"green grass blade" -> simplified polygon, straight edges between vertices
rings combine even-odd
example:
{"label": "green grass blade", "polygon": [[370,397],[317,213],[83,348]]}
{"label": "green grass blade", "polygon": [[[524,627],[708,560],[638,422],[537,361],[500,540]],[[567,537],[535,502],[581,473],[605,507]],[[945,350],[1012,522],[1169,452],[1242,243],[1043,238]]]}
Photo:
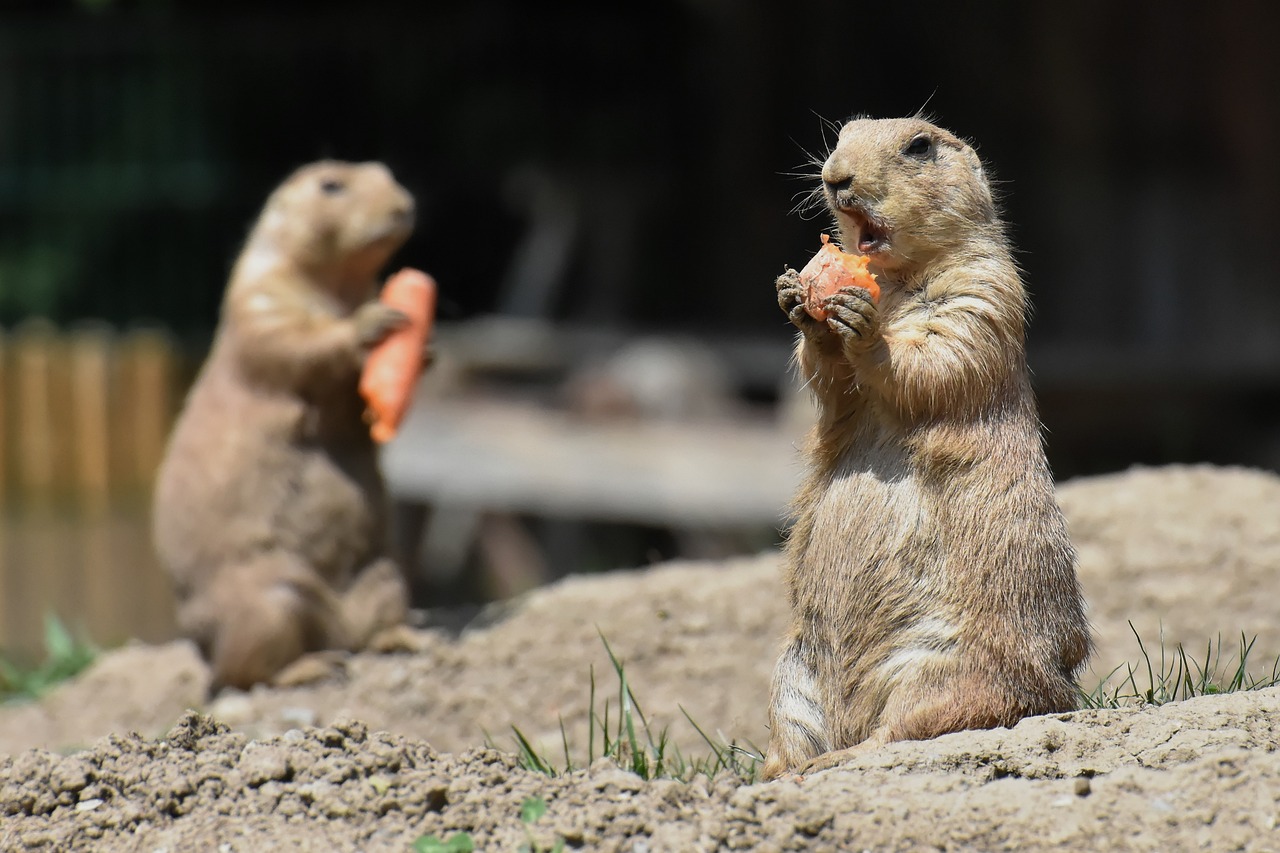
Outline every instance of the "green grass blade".
{"label": "green grass blade", "polygon": [[538,755],[530,743],[519,728],[512,726],[519,750],[520,761],[527,769],[541,773],[548,776],[555,776],[556,774],[554,770],[545,759]]}
{"label": "green grass blade", "polygon": [[678,705],[679,709],[683,715],[690,724],[712,751],[715,758],[716,764],[711,773],[705,775],[713,776],[718,768],[728,768],[729,765],[722,750],[722,747],[710,738],[702,728],[692,717],[682,705]]}
{"label": "green grass blade", "polygon": [[587,764],[588,768],[595,759],[594,747],[595,735],[595,724],[598,719],[596,715],[596,684],[594,674],[594,665],[592,664],[589,671],[590,675],[590,688],[588,722],[588,741]]}
{"label": "green grass blade", "polygon": [[44,617],[44,642],[48,661],[55,665],[59,662],[75,656],[76,652],[76,643],[60,619],[53,612],[45,612]]}
{"label": "green grass blade", "polygon": [[1151,663],[1150,657],[1136,628],[1130,619],[1128,622],[1130,629],[1138,643],[1140,652],[1145,662],[1147,671],[1149,687],[1145,694],[1147,703],[1154,703],[1154,691],[1156,681]]}
{"label": "green grass blade", "polygon": [[564,773],[570,773],[574,771],[574,767],[570,750],[568,738],[563,716],[559,715],[558,719],[562,742],[563,753],[565,765],[564,768]]}

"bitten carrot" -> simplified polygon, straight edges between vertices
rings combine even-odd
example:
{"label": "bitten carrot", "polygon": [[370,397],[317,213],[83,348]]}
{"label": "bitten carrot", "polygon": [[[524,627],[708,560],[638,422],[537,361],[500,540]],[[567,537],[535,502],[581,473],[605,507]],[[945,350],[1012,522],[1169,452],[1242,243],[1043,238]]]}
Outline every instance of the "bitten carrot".
{"label": "bitten carrot", "polygon": [[879,301],[880,289],[873,275],[867,270],[868,256],[847,254],[830,241],[829,235],[821,234],[822,247],[799,274],[801,283],[807,286],[805,305],[806,311],[816,320],[826,320],[829,315],[822,307],[823,300],[844,287],[853,286],[864,288],[869,291],[873,302]]}
{"label": "bitten carrot", "polygon": [[368,405],[366,416],[370,423],[371,437],[381,444],[393,438],[409,407],[416,381],[421,371],[424,350],[434,318],[437,286],[432,277],[416,269],[406,268],[388,278],[380,298],[383,303],[404,313],[410,318],[410,323],[392,333],[367,354],[358,389]]}

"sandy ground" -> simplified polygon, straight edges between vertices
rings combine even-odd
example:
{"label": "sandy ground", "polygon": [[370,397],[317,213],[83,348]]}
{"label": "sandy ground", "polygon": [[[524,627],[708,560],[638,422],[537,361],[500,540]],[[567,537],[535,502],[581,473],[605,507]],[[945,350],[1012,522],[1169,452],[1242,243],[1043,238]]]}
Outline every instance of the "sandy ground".
{"label": "sandy ground", "polygon": [[[555,754],[563,720],[574,751],[584,753],[590,672],[595,671],[598,710],[617,684],[600,639],[602,632],[621,659],[644,711],[688,754],[708,751],[679,708],[722,739],[763,744],[766,686],[786,614],[774,555],[718,563],[683,563],[567,580],[490,611],[458,638],[441,631],[419,631],[412,653],[349,656],[342,676],[306,686],[203,697],[208,677],[193,650],[183,643],[121,648],[37,704],[0,708],[0,780],[0,849],[182,850],[404,850],[421,833],[470,832],[481,849],[513,850],[528,842],[518,812],[525,797],[542,797],[550,809],[531,829],[537,843],[595,850],[832,849],[1280,849],[1280,764],[1276,690],[1203,698],[1157,708],[1089,711],[1025,721],[1014,729],[955,734],[929,743],[895,744],[852,765],[797,781],[743,787],[736,778],[652,783],[603,765],[554,779],[519,770],[507,753],[483,748],[487,738],[509,751],[513,724]],[[1071,524],[1099,645],[1086,689],[1116,666],[1139,659],[1129,620],[1150,644],[1184,642],[1201,659],[1207,642],[1223,637],[1225,659],[1234,655],[1239,635],[1257,636],[1254,671],[1265,675],[1280,649],[1280,476],[1253,471],[1193,467],[1135,471],[1063,484],[1059,496]]]}

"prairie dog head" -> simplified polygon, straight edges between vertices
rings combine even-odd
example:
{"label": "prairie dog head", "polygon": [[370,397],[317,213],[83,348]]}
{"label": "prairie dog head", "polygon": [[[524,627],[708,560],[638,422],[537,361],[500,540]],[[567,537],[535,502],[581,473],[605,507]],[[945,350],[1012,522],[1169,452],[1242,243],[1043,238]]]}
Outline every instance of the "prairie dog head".
{"label": "prairie dog head", "polygon": [[373,276],[410,235],[414,221],[414,198],[397,183],[386,166],[379,162],[355,163],[322,160],[299,168],[271,194],[249,240],[250,249],[286,257],[306,269],[333,274],[344,280]]}
{"label": "prairie dog head", "polygon": [[951,249],[972,240],[984,226],[998,227],[995,205],[979,158],[971,147],[953,134],[922,119],[856,119],[842,127],[835,148],[823,165],[821,174],[826,202],[838,223],[844,250],[870,256],[872,265],[893,273],[909,274]]}

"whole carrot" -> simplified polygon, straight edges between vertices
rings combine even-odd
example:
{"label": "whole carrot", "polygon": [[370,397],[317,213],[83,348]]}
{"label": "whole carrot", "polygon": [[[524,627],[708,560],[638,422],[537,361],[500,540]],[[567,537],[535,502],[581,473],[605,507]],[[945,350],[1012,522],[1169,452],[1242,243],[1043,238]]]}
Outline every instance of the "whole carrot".
{"label": "whole carrot", "polygon": [[826,320],[829,314],[822,307],[822,300],[846,286],[860,287],[869,291],[873,302],[879,301],[880,289],[873,274],[868,271],[867,264],[869,260],[868,256],[847,254],[830,241],[829,235],[821,234],[823,246],[800,273],[800,281],[808,287],[805,303],[806,311],[817,320]]}
{"label": "whole carrot", "polygon": [[380,297],[381,302],[406,314],[411,319],[407,325],[393,332],[367,354],[358,389],[366,403],[371,435],[376,442],[384,443],[393,438],[409,406],[422,365],[424,348],[429,337],[434,317],[437,286],[433,277],[416,269],[406,268],[388,278]]}

